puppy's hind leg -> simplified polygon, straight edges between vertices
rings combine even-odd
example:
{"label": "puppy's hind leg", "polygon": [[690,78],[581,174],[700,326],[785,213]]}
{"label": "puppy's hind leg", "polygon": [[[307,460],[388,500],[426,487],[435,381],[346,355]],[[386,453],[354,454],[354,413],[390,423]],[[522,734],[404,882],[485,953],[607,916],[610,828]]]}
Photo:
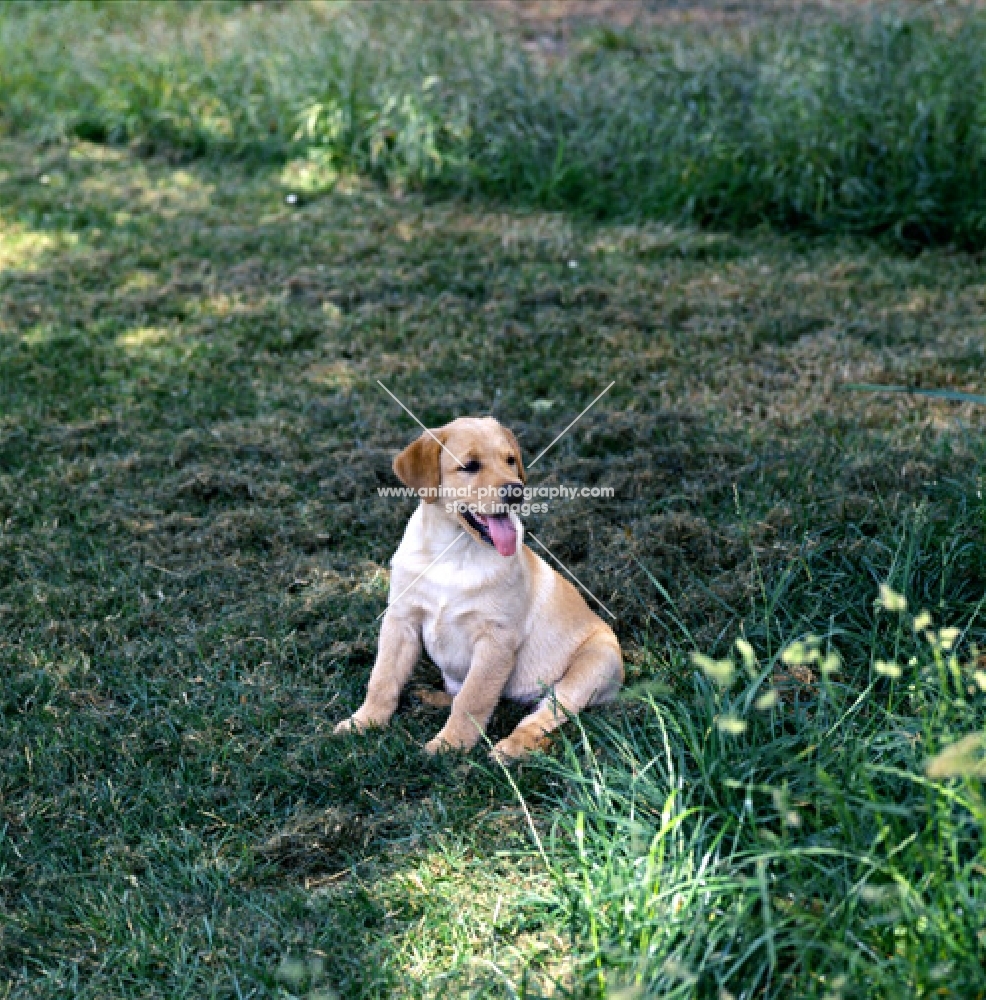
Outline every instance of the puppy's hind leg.
{"label": "puppy's hind leg", "polygon": [[419,701],[428,706],[434,708],[447,708],[451,706],[454,699],[452,695],[446,691],[439,691],[421,686],[413,689],[412,693]]}
{"label": "puppy's hind leg", "polygon": [[522,720],[510,735],[496,744],[491,754],[495,760],[504,763],[516,760],[543,745],[545,736],[564,722],[568,716],[575,715],[585,708],[608,703],[615,698],[622,684],[624,676],[620,647],[613,633],[607,628],[596,633],[577,650],[565,674],[541,702],[536,710]]}

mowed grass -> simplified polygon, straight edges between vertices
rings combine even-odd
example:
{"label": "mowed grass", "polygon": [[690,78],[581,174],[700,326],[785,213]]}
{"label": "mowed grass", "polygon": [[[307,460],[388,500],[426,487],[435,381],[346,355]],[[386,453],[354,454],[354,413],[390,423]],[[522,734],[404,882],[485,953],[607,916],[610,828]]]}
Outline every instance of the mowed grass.
{"label": "mowed grass", "polygon": [[[983,729],[983,427],[986,409],[938,400],[846,392],[844,382],[882,382],[982,392],[984,286],[976,258],[939,250],[906,259],[870,243],[708,233],[656,223],[616,225],[461,201],[434,202],[342,174],[331,192],[287,204],[308,159],[256,165],[159,155],[77,139],[0,142],[0,755],[0,995],[10,997],[515,996],[976,996],[986,992],[980,746],[947,747]],[[332,740],[331,726],[357,705],[371,665],[390,558],[412,506],[375,495],[393,481],[390,459],[419,429],[376,384],[378,378],[431,425],[465,413],[496,413],[533,457],[612,380],[617,384],[538,465],[532,483],[613,486],[615,499],[557,502],[530,527],[616,615],[631,686],[623,702],[567,728],[548,755],[505,775],[477,753],[430,761],[419,750],[442,716],[409,694],[391,730],[359,740]],[[876,601],[884,581],[908,599],[906,611]],[[506,732],[519,713],[504,705],[492,733]]]}
{"label": "mowed grass", "polygon": [[[651,976],[655,959],[596,875],[614,879],[616,899],[668,818],[678,821],[675,864],[648,903],[662,927],[680,905],[714,907],[696,892],[692,868],[711,850],[749,898],[749,870],[728,866],[749,836],[834,840],[828,851],[894,850],[918,832],[955,848],[954,869],[929,867],[924,854],[903,873],[952,916],[977,889],[978,832],[945,809],[954,839],[939,840],[938,814],[955,797],[920,783],[921,763],[945,740],[976,728],[979,695],[937,693],[937,675],[891,686],[870,672],[872,654],[894,658],[896,619],[873,610],[877,582],[888,579],[943,623],[982,629],[975,607],[982,590],[981,412],[965,405],[841,393],[839,381],[922,381],[973,389],[981,366],[980,281],[974,261],[936,254],[905,261],[869,248],[708,239],[671,230],[574,228],[560,216],[511,215],[390,197],[362,186],[297,210],[286,206],[277,173],[176,167],[81,143],[45,151],[10,142],[3,147],[4,253],[3,299],[4,949],[10,995],[275,995],[299,969],[350,996],[436,990],[449,969],[486,989],[472,960],[500,962],[517,985],[525,962],[575,988],[580,954]],[[579,750],[517,775],[543,832],[560,821],[550,885],[512,788],[482,757],[427,761],[417,746],[440,725],[440,715],[409,699],[391,731],[359,741],[332,741],[330,726],[356,704],[369,669],[390,556],[410,508],[374,495],[391,481],[390,456],[418,431],[374,382],[379,378],[434,424],[457,414],[495,410],[534,455],[611,379],[618,384],[543,461],[542,483],[614,484],[616,500],[557,504],[534,530],[617,615],[633,682],[667,687],[654,708],[631,701],[589,725],[603,777],[584,786],[565,769],[591,767]],[[784,704],[741,738],[710,727],[716,700],[693,682],[692,649],[723,655],[744,629],[768,667],[785,640],[813,630],[844,655],[845,670],[823,686],[818,669],[780,670]],[[851,857],[810,880],[803,870],[742,916],[751,929],[774,904],[806,907],[817,923],[760,943],[727,983],[782,990],[784,971],[829,968],[790,943],[812,935],[834,968],[854,969],[844,954],[856,909],[829,925],[829,906],[863,878]],[[917,778],[854,784],[885,756]],[[775,792],[806,817],[802,827],[778,826]],[[563,834],[582,807],[591,833],[581,842]],[[910,910],[879,933],[918,933]],[[891,879],[879,853],[868,863],[879,887]],[[969,921],[960,954],[981,957]],[[925,979],[953,953],[917,962]],[[823,780],[819,754],[846,768]],[[562,861],[574,842],[584,873]],[[653,802],[676,791],[666,819]]]}

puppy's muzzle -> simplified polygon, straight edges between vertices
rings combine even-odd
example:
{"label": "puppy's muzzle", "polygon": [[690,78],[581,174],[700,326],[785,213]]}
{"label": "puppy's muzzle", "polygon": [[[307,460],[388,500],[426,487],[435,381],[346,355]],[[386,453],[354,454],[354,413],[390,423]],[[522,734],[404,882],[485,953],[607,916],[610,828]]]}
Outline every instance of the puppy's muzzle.
{"label": "puppy's muzzle", "polygon": [[521,506],[524,500],[524,487],[523,483],[517,482],[512,482],[500,487],[498,501],[507,508],[512,509],[516,509]]}

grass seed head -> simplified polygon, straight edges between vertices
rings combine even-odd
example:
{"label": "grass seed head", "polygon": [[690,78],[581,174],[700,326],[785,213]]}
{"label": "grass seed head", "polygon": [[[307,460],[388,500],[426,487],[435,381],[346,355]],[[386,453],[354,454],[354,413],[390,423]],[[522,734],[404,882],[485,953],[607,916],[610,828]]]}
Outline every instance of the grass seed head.
{"label": "grass seed head", "polygon": [[902,613],[907,610],[907,600],[903,595],[895,591],[886,584],[880,584],[877,605],[891,612]]}
{"label": "grass seed head", "polygon": [[755,703],[755,708],[760,711],[767,711],[774,708],[779,703],[779,695],[776,689],[771,688],[758,697]]}
{"label": "grass seed head", "polygon": [[723,715],[718,718],[716,722],[717,727],[722,733],[732,736],[740,736],[747,730],[747,723],[734,715]]}
{"label": "grass seed head", "polygon": [[806,661],[807,651],[803,643],[799,642],[795,642],[786,648],[781,655],[782,662],[789,666],[800,665]]}
{"label": "grass seed head", "polygon": [[743,661],[745,667],[749,669],[754,669],[756,665],[757,660],[755,652],[751,644],[744,638],[741,637],[736,640],[735,645]]}
{"label": "grass seed head", "polygon": [[926,762],[925,771],[928,777],[934,779],[965,778],[986,778],[986,760],[983,756],[984,744],[984,734],[976,733],[962,738],[944,749]]}
{"label": "grass seed head", "polygon": [[923,610],[914,618],[913,627],[916,632],[928,630],[932,625],[933,621],[931,614],[927,610]]}
{"label": "grass seed head", "polygon": [[732,660],[728,659],[716,660],[702,653],[692,652],[691,657],[692,663],[706,674],[711,680],[725,689],[731,685],[735,677],[735,666]]}

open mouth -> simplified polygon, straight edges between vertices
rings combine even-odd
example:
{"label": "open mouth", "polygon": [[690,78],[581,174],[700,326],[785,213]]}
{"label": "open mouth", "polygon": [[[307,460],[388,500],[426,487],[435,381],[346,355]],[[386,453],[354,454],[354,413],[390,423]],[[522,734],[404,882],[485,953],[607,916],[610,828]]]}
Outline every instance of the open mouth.
{"label": "open mouth", "polygon": [[464,510],[463,515],[465,519],[484,541],[493,546],[501,556],[512,556],[516,552],[517,536],[516,527],[508,515],[488,516]]}

